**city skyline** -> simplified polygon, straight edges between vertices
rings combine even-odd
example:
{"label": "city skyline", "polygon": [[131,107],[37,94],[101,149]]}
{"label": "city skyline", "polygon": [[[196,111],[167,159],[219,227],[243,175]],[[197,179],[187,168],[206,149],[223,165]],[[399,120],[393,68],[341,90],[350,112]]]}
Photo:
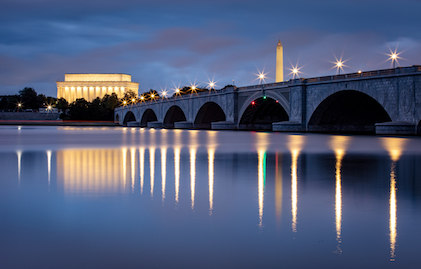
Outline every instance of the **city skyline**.
{"label": "city skyline", "polygon": [[37,92],[50,96],[56,96],[55,80],[64,80],[64,73],[126,73],[132,75],[132,81],[139,82],[139,94],[153,88],[158,91],[193,84],[204,87],[210,81],[215,81],[218,89],[234,82],[237,86],[257,84],[256,77],[257,72],[266,72],[266,82],[275,82],[276,46],[280,38],[284,49],[284,81],[294,77],[290,70],[293,66],[300,68],[300,77],[313,77],[336,74],[335,60],[345,60],[342,73],[391,68],[390,52],[400,53],[396,67],[421,64],[421,34],[416,27],[421,21],[417,13],[421,8],[421,3],[411,0],[404,0],[398,5],[391,1],[328,1],[318,2],[302,0],[293,3],[274,1],[240,1],[236,0],[205,2],[185,0],[175,4],[168,0],[135,2],[130,0],[116,1],[55,1],[3,0],[1,9],[0,78],[0,95],[14,94],[24,87],[33,87]]}

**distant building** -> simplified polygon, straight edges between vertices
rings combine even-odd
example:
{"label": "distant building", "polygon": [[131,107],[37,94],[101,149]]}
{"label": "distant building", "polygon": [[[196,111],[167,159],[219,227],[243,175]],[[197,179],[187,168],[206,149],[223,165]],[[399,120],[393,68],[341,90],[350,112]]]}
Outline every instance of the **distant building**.
{"label": "distant building", "polygon": [[131,75],[125,74],[65,74],[65,81],[56,81],[57,87],[57,98],[64,98],[70,103],[80,98],[83,98],[88,101],[92,101],[97,97],[101,98],[105,95],[115,93],[120,98],[124,97],[124,93],[130,90],[134,92],[137,97],[138,93],[139,83],[133,82],[131,80]]}

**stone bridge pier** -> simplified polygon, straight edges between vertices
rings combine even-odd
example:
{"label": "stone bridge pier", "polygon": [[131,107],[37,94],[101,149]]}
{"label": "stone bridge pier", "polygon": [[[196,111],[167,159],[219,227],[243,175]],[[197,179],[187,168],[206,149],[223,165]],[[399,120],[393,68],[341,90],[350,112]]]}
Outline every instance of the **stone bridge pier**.
{"label": "stone bridge pier", "polygon": [[122,125],[161,128],[231,129],[248,130],[263,130],[305,132],[396,134],[408,135],[421,134],[421,66],[411,66],[399,68],[304,79],[297,79],[283,82],[241,87],[233,87],[220,90],[175,96],[170,98],[147,101],[116,108],[115,113],[115,120]]}

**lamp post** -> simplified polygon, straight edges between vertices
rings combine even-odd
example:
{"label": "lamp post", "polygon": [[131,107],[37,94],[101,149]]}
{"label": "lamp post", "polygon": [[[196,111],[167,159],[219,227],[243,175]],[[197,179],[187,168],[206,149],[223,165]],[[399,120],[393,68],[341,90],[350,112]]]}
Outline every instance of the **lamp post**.
{"label": "lamp post", "polygon": [[297,68],[293,68],[292,71],[293,75],[293,79],[295,79],[298,75],[298,69]]}
{"label": "lamp post", "polygon": [[395,69],[395,62],[397,61],[398,55],[396,53],[392,53],[391,57],[393,65],[393,69]]}
{"label": "lamp post", "polygon": [[341,68],[343,67],[343,62],[339,60],[339,61],[336,62],[336,66],[338,69],[338,75],[340,75]]}
{"label": "lamp post", "polygon": [[265,75],[266,74],[262,72],[260,73],[259,71],[258,77],[260,86],[262,87],[263,100],[265,100],[266,99],[264,87],[264,83],[262,86],[262,81],[264,81],[266,77]]}

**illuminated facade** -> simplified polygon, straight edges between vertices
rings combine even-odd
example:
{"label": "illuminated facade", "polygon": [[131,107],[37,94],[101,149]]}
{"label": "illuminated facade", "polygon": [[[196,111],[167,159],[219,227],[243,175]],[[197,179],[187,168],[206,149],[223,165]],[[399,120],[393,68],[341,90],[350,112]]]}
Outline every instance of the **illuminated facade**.
{"label": "illuminated facade", "polygon": [[56,81],[57,85],[57,98],[64,98],[70,103],[79,98],[83,98],[88,101],[92,101],[97,97],[101,98],[105,95],[115,93],[120,98],[124,97],[124,93],[130,90],[134,92],[137,97],[139,84],[131,81],[131,75],[125,74],[65,74],[65,81]]}

